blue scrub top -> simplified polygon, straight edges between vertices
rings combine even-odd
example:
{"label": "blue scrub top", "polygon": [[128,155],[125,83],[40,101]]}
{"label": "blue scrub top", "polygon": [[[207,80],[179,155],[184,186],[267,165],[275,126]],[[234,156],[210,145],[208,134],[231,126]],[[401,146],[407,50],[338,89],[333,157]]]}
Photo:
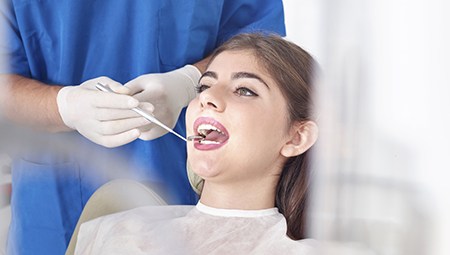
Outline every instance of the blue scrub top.
{"label": "blue scrub top", "polygon": [[[0,45],[0,55],[10,57],[10,68],[2,68],[1,72],[18,74],[38,80],[48,84],[75,85],[99,76],[107,76],[123,84],[143,74],[166,72],[201,60],[223,41],[240,32],[267,31],[285,35],[283,7],[280,0],[199,0],[195,1],[177,0],[8,0],[6,5],[1,6],[1,22],[6,35]],[[184,142],[170,134],[151,141],[138,140],[118,148],[108,149],[92,143],[75,132],[60,134],[41,134],[38,142],[14,162],[12,172],[13,191],[12,200],[12,218],[8,243],[8,254],[64,254],[65,250],[82,209],[91,195],[100,185],[113,178],[134,178],[150,184],[171,204],[196,204],[197,198],[189,184],[186,172],[186,146]],[[174,130],[185,135],[184,110]]]}

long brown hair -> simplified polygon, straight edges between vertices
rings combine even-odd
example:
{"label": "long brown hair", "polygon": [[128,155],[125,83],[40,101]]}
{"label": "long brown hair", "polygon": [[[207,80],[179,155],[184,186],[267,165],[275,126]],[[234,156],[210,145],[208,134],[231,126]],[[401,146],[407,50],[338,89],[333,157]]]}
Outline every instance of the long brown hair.
{"label": "long brown hair", "polygon": [[[316,63],[312,57],[304,50],[295,44],[288,41],[276,35],[257,33],[252,34],[240,34],[232,38],[215,50],[211,56],[210,62],[219,54],[224,51],[247,50],[251,50],[259,62],[277,83],[288,104],[289,119],[290,125],[295,121],[307,121],[313,119],[313,108],[312,85],[314,78]],[[306,208],[308,199],[310,167],[309,150],[302,154],[288,159],[283,168],[277,187],[275,204],[286,219],[287,223],[287,235],[292,239],[297,240],[305,238],[305,232]]]}

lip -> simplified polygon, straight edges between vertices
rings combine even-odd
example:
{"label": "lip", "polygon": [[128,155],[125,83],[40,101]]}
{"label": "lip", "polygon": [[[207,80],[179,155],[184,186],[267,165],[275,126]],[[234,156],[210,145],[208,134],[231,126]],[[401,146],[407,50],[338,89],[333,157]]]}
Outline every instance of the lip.
{"label": "lip", "polygon": [[227,142],[229,138],[229,134],[226,128],[218,121],[213,118],[209,117],[198,117],[194,122],[193,127],[193,131],[194,131],[196,135],[198,135],[197,131],[199,126],[202,124],[209,124],[219,129],[226,135],[227,139],[223,142],[219,144],[201,144],[198,140],[194,141],[194,148],[198,149],[199,150],[213,150],[218,149],[227,143]]}

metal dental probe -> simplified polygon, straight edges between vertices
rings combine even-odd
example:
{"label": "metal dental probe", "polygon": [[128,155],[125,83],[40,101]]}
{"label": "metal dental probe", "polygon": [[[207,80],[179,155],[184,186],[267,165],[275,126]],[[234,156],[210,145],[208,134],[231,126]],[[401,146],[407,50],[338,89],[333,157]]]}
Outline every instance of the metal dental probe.
{"label": "metal dental probe", "polygon": [[188,141],[199,140],[205,140],[205,137],[203,136],[198,135],[194,135],[192,136],[188,136],[187,139]]}
{"label": "metal dental probe", "polygon": [[[189,136],[187,139],[177,133],[158,120],[153,116],[152,115],[147,113],[139,107],[134,107],[136,108],[132,108],[132,110],[151,122],[156,124],[161,127],[185,141],[185,142],[194,140],[199,139],[203,140],[205,138],[202,136]],[[101,91],[115,93],[109,86],[101,84],[102,83],[97,83],[96,88]]]}

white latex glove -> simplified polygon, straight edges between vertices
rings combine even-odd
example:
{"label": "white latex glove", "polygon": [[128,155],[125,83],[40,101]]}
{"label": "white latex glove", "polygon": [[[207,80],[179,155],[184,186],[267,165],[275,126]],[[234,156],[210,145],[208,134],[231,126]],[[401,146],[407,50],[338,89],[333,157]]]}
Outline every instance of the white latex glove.
{"label": "white latex glove", "polygon": [[[93,142],[110,148],[120,146],[130,142],[136,139],[140,136],[140,132],[138,128],[148,123],[148,121],[130,109],[138,106],[151,113],[154,107],[148,103],[140,104],[138,100],[129,95],[129,89],[123,86],[119,83],[106,77],[100,77],[86,81],[80,85],[63,87],[58,93],[57,100],[58,109],[64,123],[69,127],[76,130],[81,134]],[[100,91],[95,88],[97,82],[107,85],[118,94]]]}
{"label": "white latex glove", "polygon": [[[170,128],[174,128],[177,120],[183,107],[187,106],[192,99],[196,97],[196,93],[195,88],[201,76],[200,72],[195,66],[188,65],[170,72],[159,74],[148,74],[140,76],[124,85],[130,89],[131,95],[141,102],[150,102],[154,107],[153,115],[159,120]],[[139,138],[143,140],[151,140],[159,137],[167,133],[167,131],[154,124],[150,124],[140,128],[141,134]]]}

